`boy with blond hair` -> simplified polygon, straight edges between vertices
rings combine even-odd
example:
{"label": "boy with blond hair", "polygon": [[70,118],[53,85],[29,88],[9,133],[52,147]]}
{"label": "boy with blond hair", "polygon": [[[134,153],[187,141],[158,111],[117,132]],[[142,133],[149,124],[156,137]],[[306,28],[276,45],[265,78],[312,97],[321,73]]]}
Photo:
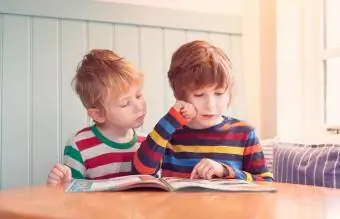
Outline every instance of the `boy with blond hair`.
{"label": "boy with blond hair", "polygon": [[169,81],[177,101],[169,111],[157,124],[154,129],[147,137],[134,156],[133,167],[136,173],[147,174],[155,174],[160,168],[164,177],[179,177],[195,179],[197,178],[210,179],[214,177],[221,178],[235,178],[249,181],[258,180],[273,181],[272,173],[268,171],[260,144],[253,128],[246,123],[237,119],[222,114],[231,102],[233,84],[230,60],[222,50],[204,41],[194,41],[183,45],[173,54],[168,75]]}
{"label": "boy with blond hair", "polygon": [[131,167],[132,158],[144,137],[137,133],[135,129],[143,124],[146,111],[146,104],[141,90],[143,79],[143,75],[127,61],[110,50],[104,50],[94,49],[85,55],[79,65],[73,81],[75,90],[82,102],[90,118],[94,121],[94,125],[84,128],[69,138],[64,150],[64,159],[63,164],[56,164],[48,176],[47,184],[54,185],[70,182],[71,178],[84,179],[105,179],[132,174]]}

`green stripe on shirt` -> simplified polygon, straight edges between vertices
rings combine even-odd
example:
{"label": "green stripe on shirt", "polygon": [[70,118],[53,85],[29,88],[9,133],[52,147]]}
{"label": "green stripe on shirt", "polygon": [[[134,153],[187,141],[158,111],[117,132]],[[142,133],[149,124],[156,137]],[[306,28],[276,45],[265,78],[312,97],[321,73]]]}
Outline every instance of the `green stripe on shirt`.
{"label": "green stripe on shirt", "polygon": [[80,153],[80,152],[71,146],[70,145],[66,145],[68,146],[65,146],[64,153],[65,156],[68,156],[74,159],[79,162],[79,163],[84,164],[84,162]]}

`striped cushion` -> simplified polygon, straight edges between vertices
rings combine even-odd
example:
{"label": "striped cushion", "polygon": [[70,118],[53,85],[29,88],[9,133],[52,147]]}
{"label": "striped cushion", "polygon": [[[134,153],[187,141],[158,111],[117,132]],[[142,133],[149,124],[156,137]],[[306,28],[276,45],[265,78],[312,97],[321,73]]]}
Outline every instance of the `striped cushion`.
{"label": "striped cushion", "polygon": [[336,188],[340,188],[340,145],[330,145],[320,144],[308,145],[278,142],[274,144],[273,157],[273,172],[275,181],[281,182],[312,185]]}
{"label": "striped cushion", "polygon": [[273,147],[275,143],[275,140],[273,139],[268,139],[266,140],[261,140],[261,144],[264,155],[268,169],[272,172],[273,156]]}

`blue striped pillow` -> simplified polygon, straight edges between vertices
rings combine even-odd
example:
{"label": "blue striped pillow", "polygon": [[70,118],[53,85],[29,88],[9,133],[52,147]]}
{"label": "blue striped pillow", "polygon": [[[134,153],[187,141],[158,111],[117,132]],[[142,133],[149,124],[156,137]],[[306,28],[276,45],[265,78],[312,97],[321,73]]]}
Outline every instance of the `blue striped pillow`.
{"label": "blue striped pillow", "polygon": [[340,145],[322,144],[299,144],[276,142],[273,151],[273,168],[274,180],[277,182],[293,183],[328,187],[335,188],[340,188]]}

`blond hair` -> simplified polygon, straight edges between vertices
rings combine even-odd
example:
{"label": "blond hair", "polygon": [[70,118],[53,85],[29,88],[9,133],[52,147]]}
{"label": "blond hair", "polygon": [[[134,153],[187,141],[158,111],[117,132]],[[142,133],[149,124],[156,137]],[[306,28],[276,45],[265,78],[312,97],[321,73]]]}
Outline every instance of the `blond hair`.
{"label": "blond hair", "polygon": [[114,97],[118,97],[129,89],[134,84],[141,85],[144,76],[130,63],[110,50],[97,49],[93,49],[84,56],[77,68],[76,74],[72,82],[73,85],[76,92],[80,98],[83,104],[86,109],[93,108],[103,109],[103,102],[108,95],[113,95]]}

